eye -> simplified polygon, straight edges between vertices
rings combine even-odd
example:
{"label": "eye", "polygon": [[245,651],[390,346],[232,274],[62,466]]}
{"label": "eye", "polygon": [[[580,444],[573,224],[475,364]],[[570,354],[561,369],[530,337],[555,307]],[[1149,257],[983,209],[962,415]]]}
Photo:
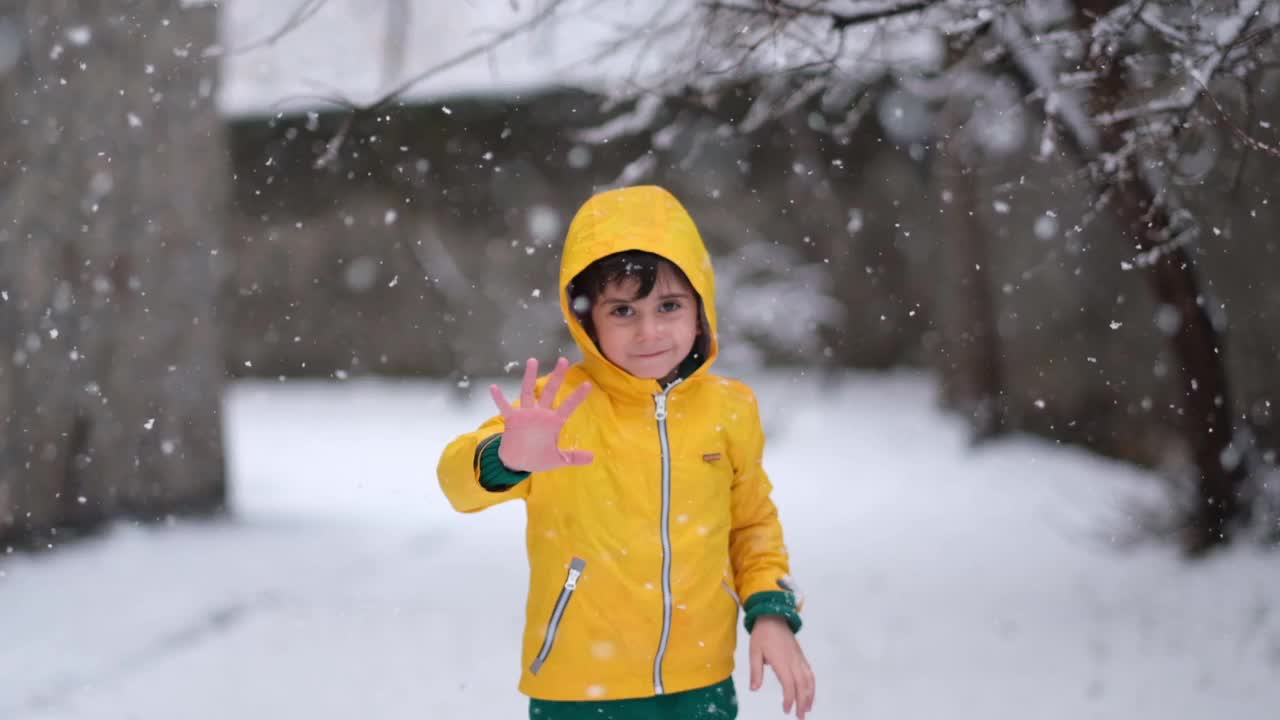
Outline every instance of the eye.
{"label": "eye", "polygon": [[681,302],[676,300],[664,301],[660,306],[660,312],[675,312],[683,307]]}
{"label": "eye", "polygon": [[610,315],[622,318],[629,317],[634,314],[634,310],[631,306],[625,305],[620,305],[615,307],[610,311]]}

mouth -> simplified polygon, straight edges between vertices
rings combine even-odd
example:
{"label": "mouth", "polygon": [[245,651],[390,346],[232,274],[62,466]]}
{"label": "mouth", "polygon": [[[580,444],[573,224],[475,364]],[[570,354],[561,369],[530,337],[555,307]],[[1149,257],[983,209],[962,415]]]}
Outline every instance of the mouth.
{"label": "mouth", "polygon": [[667,349],[652,353],[633,353],[633,357],[638,359],[645,360],[658,358],[668,353]]}

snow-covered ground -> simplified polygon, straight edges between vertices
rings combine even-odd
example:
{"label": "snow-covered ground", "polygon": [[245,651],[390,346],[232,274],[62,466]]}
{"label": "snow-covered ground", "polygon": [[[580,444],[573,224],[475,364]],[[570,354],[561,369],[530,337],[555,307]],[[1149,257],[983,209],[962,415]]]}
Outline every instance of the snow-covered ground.
{"label": "snow-covered ground", "polygon": [[[241,382],[230,389],[225,406],[235,508],[233,520],[140,529],[128,527],[42,555],[7,557],[0,567],[0,719],[15,720],[162,718],[166,720],[520,718],[526,705],[514,688],[526,571],[522,545],[523,506],[515,503],[473,516],[455,515],[438,492],[433,469],[444,442],[489,414],[485,384],[477,382],[460,402],[445,385],[413,382],[357,381],[330,384]],[[758,386],[771,436],[767,456],[797,575],[807,596],[807,626],[800,636],[818,675],[819,691],[814,717],[907,720],[1200,719],[1275,720],[1280,709],[1280,558],[1244,546],[1191,567],[1163,546],[1123,550],[1111,539],[1132,499],[1155,497],[1153,475],[1026,437],[972,451],[958,424],[932,409],[932,384],[915,374],[852,375],[840,381],[772,375]],[[744,719],[781,717],[780,694],[772,683],[760,694],[742,693]]]}

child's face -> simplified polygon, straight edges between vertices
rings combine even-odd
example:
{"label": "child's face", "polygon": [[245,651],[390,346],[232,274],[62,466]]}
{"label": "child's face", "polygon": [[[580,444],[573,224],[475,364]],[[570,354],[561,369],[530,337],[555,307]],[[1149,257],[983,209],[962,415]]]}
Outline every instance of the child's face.
{"label": "child's face", "polygon": [[699,331],[698,304],[693,290],[679,279],[671,269],[664,264],[659,267],[652,292],[647,297],[635,299],[639,284],[638,280],[626,279],[607,285],[591,309],[597,344],[609,360],[635,377],[660,380],[672,373],[691,351]]}

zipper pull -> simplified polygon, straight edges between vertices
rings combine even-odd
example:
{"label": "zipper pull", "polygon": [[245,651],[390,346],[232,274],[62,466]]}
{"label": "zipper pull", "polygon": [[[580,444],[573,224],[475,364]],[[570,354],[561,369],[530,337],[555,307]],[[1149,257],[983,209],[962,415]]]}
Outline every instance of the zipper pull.
{"label": "zipper pull", "polygon": [[573,558],[571,563],[566,581],[564,586],[566,590],[572,591],[576,589],[577,583],[585,567],[586,561],[579,558]]}
{"label": "zipper pull", "polygon": [[656,406],[655,415],[655,419],[659,421],[664,421],[667,417],[666,403],[667,397],[665,393],[654,395]]}

